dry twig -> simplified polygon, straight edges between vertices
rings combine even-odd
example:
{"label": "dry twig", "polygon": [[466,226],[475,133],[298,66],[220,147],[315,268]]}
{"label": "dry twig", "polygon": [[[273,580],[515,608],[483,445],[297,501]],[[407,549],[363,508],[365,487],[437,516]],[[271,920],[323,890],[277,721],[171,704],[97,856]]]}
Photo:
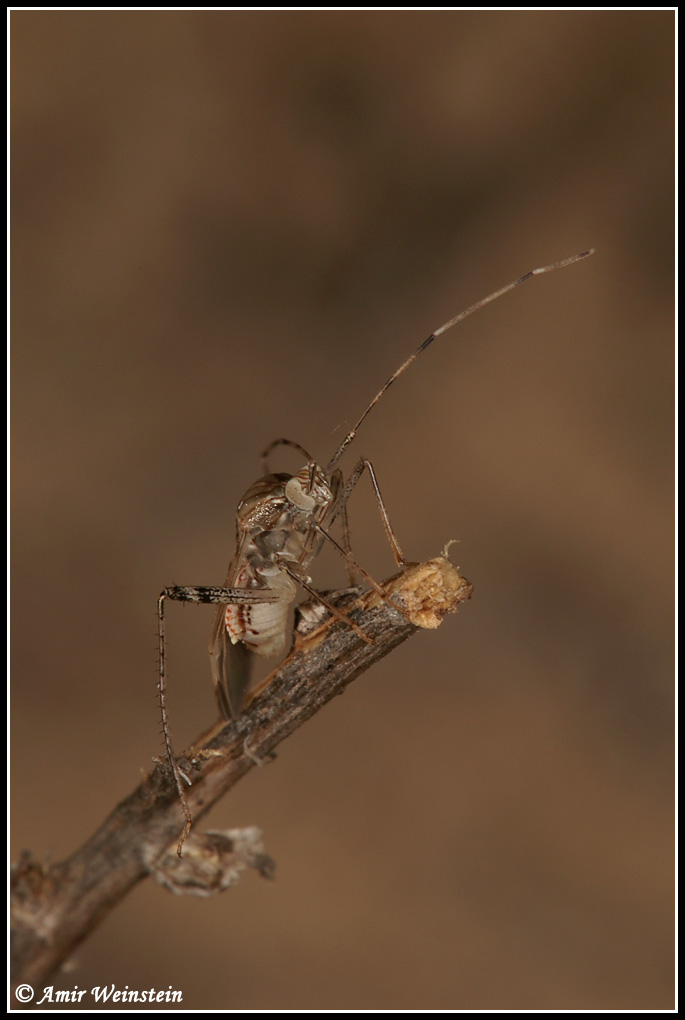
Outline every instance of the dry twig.
{"label": "dry twig", "polygon": [[[38,986],[68,958],[76,947],[138,881],[152,874],[173,891],[208,895],[231,884],[240,868],[252,866],[269,875],[273,864],[262,852],[259,830],[233,830],[226,833],[191,833],[180,864],[173,851],[184,822],[176,789],[166,766],[159,763],[131,795],[121,802],[89,840],[65,861],[44,868],[25,852],[12,872],[12,980]],[[372,591],[356,599],[354,595],[333,596],[373,641],[367,644],[349,627],[329,618],[307,634],[297,634],[291,655],[258,688],[241,718],[204,738],[180,757],[179,765],[192,783],[186,795],[195,823],[253,766],[267,759],[276,746],[369,667],[420,628],[436,628],[445,615],[471,596],[471,586],[443,556],[423,564],[407,567],[383,586],[404,607],[402,613]]]}

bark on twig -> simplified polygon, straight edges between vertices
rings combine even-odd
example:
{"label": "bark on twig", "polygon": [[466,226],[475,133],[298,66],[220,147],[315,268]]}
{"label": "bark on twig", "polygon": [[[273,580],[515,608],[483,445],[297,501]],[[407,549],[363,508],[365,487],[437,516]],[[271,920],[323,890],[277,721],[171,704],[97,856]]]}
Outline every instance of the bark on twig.
{"label": "bark on twig", "polygon": [[[204,881],[203,895],[231,884],[235,870],[251,864],[267,875],[271,866],[254,831],[198,834],[194,827],[180,866],[173,852],[184,821],[169,768],[159,763],[131,795],[121,802],[92,837],[69,858],[45,869],[26,852],[14,868],[12,887],[12,980],[37,985],[44,981],[138,881],[153,873],[175,892]],[[186,797],[196,826],[212,805],[255,765],[268,758],[276,746],[369,667],[420,628],[436,628],[445,615],[471,596],[471,586],[443,556],[422,564],[409,567],[384,584],[384,590],[403,606],[403,613],[373,591],[360,596],[333,597],[373,641],[366,644],[350,627],[329,618],[305,635],[297,634],[291,654],[257,689],[240,719],[224,727],[183,754],[178,763],[191,782]]]}

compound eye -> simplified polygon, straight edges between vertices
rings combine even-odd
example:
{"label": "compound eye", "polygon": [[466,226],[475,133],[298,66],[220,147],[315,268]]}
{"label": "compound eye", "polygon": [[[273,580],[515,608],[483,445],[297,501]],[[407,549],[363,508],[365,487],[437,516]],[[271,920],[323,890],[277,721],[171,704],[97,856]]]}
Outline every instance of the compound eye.
{"label": "compound eye", "polygon": [[296,477],[292,477],[285,485],[285,495],[287,500],[299,509],[305,511],[312,511],[316,505],[316,499],[309,493],[305,492],[300,481]]}

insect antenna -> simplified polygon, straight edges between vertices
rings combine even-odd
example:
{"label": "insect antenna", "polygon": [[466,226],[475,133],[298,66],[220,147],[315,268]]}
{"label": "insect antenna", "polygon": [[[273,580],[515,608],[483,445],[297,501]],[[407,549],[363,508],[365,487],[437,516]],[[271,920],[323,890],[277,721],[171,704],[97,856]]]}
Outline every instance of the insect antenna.
{"label": "insect antenna", "polygon": [[472,314],[519,286],[530,278],[568,266],[594,254],[595,249],[593,248],[576,255],[547,266],[535,268],[527,273],[472,305],[436,329],[416,350],[389,378],[374,397],[352,429],[347,434],[327,466],[326,475],[330,473],[346,449],[356,436],[359,428],[367,416],[392,384],[419,356],[434,340]]}
{"label": "insect antenna", "polygon": [[300,444],[288,439],[283,438],[279,438],[272,441],[261,454],[262,467],[265,475],[269,473],[268,458],[272,450],[279,446],[288,446],[297,450],[303,457],[307,463],[313,462],[313,458]]}

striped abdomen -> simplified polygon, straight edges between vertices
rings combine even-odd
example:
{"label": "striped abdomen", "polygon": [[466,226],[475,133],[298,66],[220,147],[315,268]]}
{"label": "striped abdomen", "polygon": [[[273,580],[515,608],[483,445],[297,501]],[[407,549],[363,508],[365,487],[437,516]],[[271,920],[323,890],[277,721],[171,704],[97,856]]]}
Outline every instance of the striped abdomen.
{"label": "striped abdomen", "polygon": [[[280,597],[277,601],[268,603],[240,604],[228,604],[225,608],[225,624],[231,641],[234,645],[241,640],[250,651],[263,656],[274,656],[284,653],[290,637],[288,622],[289,609],[297,594],[295,582],[282,571],[275,568],[272,576],[263,576],[262,579],[269,589],[278,591]],[[238,577],[237,582],[239,587],[255,587],[254,582],[244,586],[245,578]],[[252,574],[247,564],[244,569],[246,574]]]}

